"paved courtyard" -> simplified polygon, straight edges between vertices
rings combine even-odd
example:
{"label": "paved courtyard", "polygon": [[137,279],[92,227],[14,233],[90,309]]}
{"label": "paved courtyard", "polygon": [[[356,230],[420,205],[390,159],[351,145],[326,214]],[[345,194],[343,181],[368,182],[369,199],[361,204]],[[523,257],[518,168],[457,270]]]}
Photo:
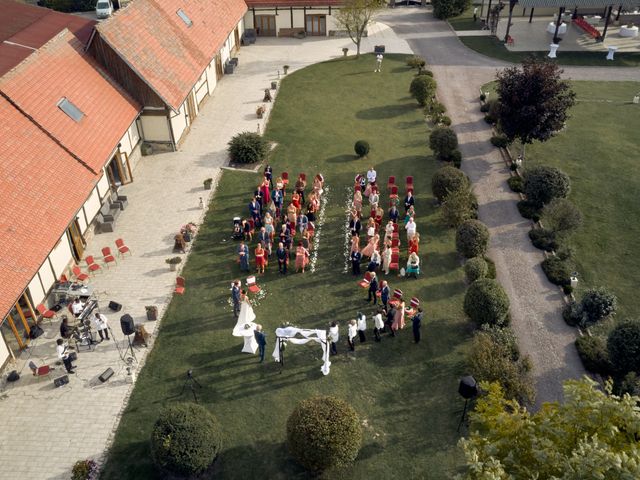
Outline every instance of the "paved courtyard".
{"label": "paved courtyard", "polygon": [[[119,325],[119,317],[127,312],[152,335],[149,348],[153,345],[153,334],[161,322],[146,321],[145,305],[156,305],[161,316],[171,298],[177,274],[170,271],[164,260],[172,255],[173,237],[186,222],[200,223],[205,211],[199,207],[200,197],[207,204],[213,191],[203,191],[203,180],[210,177],[216,179],[227,162],[226,144],[234,134],[246,130],[257,131],[256,105],[262,102],[263,91],[276,79],[284,64],[292,66],[290,72],[309,64],[341,56],[343,47],[348,47],[353,55],[354,47],[349,39],[260,39],[254,44],[239,51],[239,67],[234,74],[224,77],[208,100],[179,151],[142,158],[134,171],[134,182],[121,188],[121,193],[127,195],[129,204],[118,220],[115,232],[97,235],[89,240],[86,255],[99,255],[103,246],[114,246],[115,238],[123,238],[133,254],[120,259],[117,265],[96,274],[89,282],[95,290],[102,311],[110,320],[113,340],[99,343],[93,351],[79,351],[76,374],[70,376],[70,384],[54,389],[52,379],[64,374],[64,368],[58,365],[50,378],[32,378],[27,364],[32,360],[39,364],[56,364],[55,341],[58,337],[59,321],[44,325],[45,334],[32,342],[31,347],[20,355],[15,366],[22,376],[18,382],[4,385],[0,393],[0,416],[4,421],[4,428],[0,429],[0,479],[68,479],[73,462],[86,458],[100,459],[109,443],[132,387],[122,355],[127,344]],[[362,52],[371,52],[374,45],[384,44],[388,52],[411,53],[408,45],[383,24],[376,24],[370,30],[370,36],[363,41]],[[148,349],[135,349],[137,372],[144,362]],[[116,372],[106,383],[100,383],[97,377],[109,367]],[[124,309],[118,313],[108,311],[107,304],[111,300],[121,303]],[[264,118],[259,127],[264,129]]]}

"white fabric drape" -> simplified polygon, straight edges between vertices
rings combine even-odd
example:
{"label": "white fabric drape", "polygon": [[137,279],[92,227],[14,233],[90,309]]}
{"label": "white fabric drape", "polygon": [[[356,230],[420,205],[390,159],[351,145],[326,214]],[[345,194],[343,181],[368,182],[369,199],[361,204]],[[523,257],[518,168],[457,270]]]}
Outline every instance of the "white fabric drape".
{"label": "white fabric drape", "polygon": [[254,333],[256,326],[254,322],[256,317],[251,306],[247,301],[243,301],[241,305],[240,311],[237,322],[233,330],[232,335],[238,337],[244,337],[244,343],[242,352],[255,354],[258,348],[258,344]]}
{"label": "white fabric drape", "polygon": [[[302,329],[291,327],[290,327],[276,329],[276,337],[283,339],[292,344],[305,344],[311,341],[314,341],[320,344],[323,350],[323,366],[321,367],[321,371],[324,375],[328,375],[330,371],[330,367],[331,363],[329,359],[329,350],[327,346],[326,330]],[[280,362],[280,342],[276,339],[274,351],[272,356],[276,362]],[[297,338],[298,335],[304,338]]]}

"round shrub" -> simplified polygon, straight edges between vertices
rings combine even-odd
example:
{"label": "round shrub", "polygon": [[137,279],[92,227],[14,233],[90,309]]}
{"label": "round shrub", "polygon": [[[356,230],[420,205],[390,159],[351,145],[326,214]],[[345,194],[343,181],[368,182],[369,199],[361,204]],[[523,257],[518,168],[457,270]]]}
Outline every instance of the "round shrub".
{"label": "round shrub", "polygon": [[580,303],[584,323],[587,325],[595,323],[615,313],[617,306],[617,297],[606,289],[602,287],[598,288],[592,288],[585,291]]}
{"label": "round shrub", "polygon": [[425,59],[419,56],[412,56],[407,59],[407,65],[412,68],[420,68],[426,66],[426,62]]}
{"label": "round shrub", "polygon": [[541,265],[544,272],[551,283],[561,286],[570,285],[571,268],[569,264],[566,260],[562,260],[555,255],[544,260]]}
{"label": "round shrub", "polygon": [[460,225],[456,232],[456,248],[459,253],[468,258],[484,255],[487,249],[489,238],[489,232],[486,226],[481,222],[477,220],[468,220]]}
{"label": "round shrub", "polygon": [[363,140],[359,140],[355,143],[354,147],[354,151],[360,158],[365,156],[369,153],[370,147],[367,141]]}
{"label": "round shrub", "polygon": [[[439,118],[439,122],[438,123],[444,126],[450,126],[452,122],[450,117],[445,115],[443,115]],[[453,151],[456,152],[460,152],[457,150]]]}
{"label": "round shrub", "polygon": [[584,335],[577,338],[575,344],[579,355],[586,370],[594,373],[606,375],[611,373],[612,368],[607,349],[607,343],[602,337]]}
{"label": "round shrub", "polygon": [[479,279],[485,278],[488,273],[488,266],[486,262],[483,257],[475,257],[468,259],[464,266],[465,274],[468,282],[471,283]]}
{"label": "round shrub", "polygon": [[619,324],[612,330],[607,339],[607,349],[610,360],[614,368],[620,372],[624,373],[632,371],[636,372],[640,372],[640,324],[636,321],[628,321]]}
{"label": "round shrub", "polygon": [[432,0],[431,2],[433,9],[433,13],[436,18],[445,19],[459,15],[471,6],[471,0]]}
{"label": "round shrub", "polygon": [[489,105],[487,103],[483,103],[480,107],[480,111],[483,113],[487,113],[489,110]]}
{"label": "round shrub", "polygon": [[429,137],[429,147],[439,158],[445,160],[449,159],[453,151],[457,149],[458,145],[458,139],[456,134],[450,127],[436,127],[431,133]]}
{"label": "round shrub", "polygon": [[441,215],[446,224],[451,227],[456,228],[467,220],[473,219],[477,219],[477,212],[478,206],[477,199],[471,190],[470,186],[466,185],[456,190],[451,191],[446,195],[442,201]]}
{"label": "round shrub", "polygon": [[161,470],[180,475],[193,475],[201,473],[211,466],[222,448],[221,431],[218,421],[208,410],[201,406],[193,403],[178,403],[166,407],[161,413],[153,428],[151,439],[151,452],[154,462]]}
{"label": "round shrub", "polygon": [[486,277],[492,279],[496,279],[497,273],[495,263],[492,259],[486,256],[485,255],[484,260],[487,262],[488,270]]}
{"label": "round shrub", "polygon": [[449,159],[453,164],[454,166],[455,167],[459,169],[461,168],[462,159],[462,155],[461,152],[457,149],[453,151],[452,152],[450,156]]}
{"label": "round shrub", "polygon": [[508,179],[508,184],[511,190],[517,193],[522,193],[524,189],[524,183],[523,179],[519,176],[513,176]]}
{"label": "round shrub", "polygon": [[332,467],[342,467],[353,462],[357,456],[362,440],[362,430],[359,418],[355,410],[343,400],[328,396],[317,396],[300,402],[291,414],[287,422],[287,439],[288,447],[293,457],[308,470],[316,473]]}
{"label": "round shrub", "polygon": [[486,278],[477,280],[470,285],[466,293],[464,301],[464,312],[478,325],[486,324],[503,326],[507,324],[508,320],[507,316],[510,303],[505,291],[502,287],[496,280]]}
{"label": "round shrub", "polygon": [[568,200],[563,198],[553,198],[544,208],[542,214],[542,218],[544,222],[551,230],[560,235],[564,235],[576,230],[582,226],[583,220],[582,214],[578,208]]}
{"label": "round shrub", "polygon": [[541,208],[555,198],[564,198],[570,193],[570,179],[565,173],[555,167],[547,166],[535,166],[526,170],[524,176],[525,181],[524,190],[528,201],[536,207]]}
{"label": "round shrub", "polygon": [[536,248],[550,252],[554,250],[558,247],[558,243],[556,241],[554,232],[543,228],[535,228],[530,230],[528,234],[533,244]]}
{"label": "round shrub", "polygon": [[260,162],[265,158],[268,151],[268,146],[266,140],[261,136],[252,132],[242,132],[233,137],[228,144],[228,152],[231,158],[234,163],[253,163]]}
{"label": "round shrub", "polygon": [[416,75],[423,75],[433,77],[433,72],[430,70],[424,69],[420,69],[417,73]]}
{"label": "round shrub", "polygon": [[458,191],[468,187],[469,181],[465,174],[457,168],[450,166],[445,166],[435,171],[432,177],[432,193],[441,203],[450,192]]}
{"label": "round shrub", "polygon": [[414,98],[415,98],[419,105],[424,107],[430,99],[434,96],[436,89],[436,82],[431,76],[421,75],[415,77],[411,82],[409,91]]}
{"label": "round shrub", "polygon": [[508,140],[506,136],[502,135],[494,135],[496,136],[492,136],[490,140],[492,144],[493,145],[500,148],[504,148],[508,146]]}
{"label": "round shrub", "polygon": [[494,116],[487,113],[484,117],[485,122],[491,125],[495,125],[497,122],[497,117]]}
{"label": "round shrub", "polygon": [[479,99],[480,97],[480,101],[484,102],[486,99],[486,95],[483,91],[483,93],[481,93]]}
{"label": "round shrub", "polygon": [[522,217],[525,218],[530,219],[535,222],[539,221],[540,217],[540,209],[538,208],[530,202],[526,200],[522,200],[517,203],[517,207]]}

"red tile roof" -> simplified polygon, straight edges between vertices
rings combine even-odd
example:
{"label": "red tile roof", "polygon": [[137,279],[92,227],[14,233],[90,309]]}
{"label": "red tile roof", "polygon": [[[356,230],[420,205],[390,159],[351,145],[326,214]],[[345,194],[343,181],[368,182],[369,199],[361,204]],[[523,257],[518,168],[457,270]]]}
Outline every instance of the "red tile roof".
{"label": "red tile roof", "polygon": [[[243,16],[247,9],[244,0],[136,0],[96,27],[98,33],[164,101],[171,108],[178,110],[191,89]],[[178,9],[183,10],[193,23],[189,28],[177,14]]]}
{"label": "red tile roof", "polygon": [[[56,37],[0,79],[0,91],[28,115],[95,172],[99,172],[108,160],[120,140],[137,116],[141,107],[106,75],[91,56],[84,52],[80,41],[66,29]],[[85,116],[78,122],[69,117],[57,105],[62,98],[68,98]]]}
{"label": "red tile roof", "polygon": [[69,30],[84,44],[88,44],[94,25],[98,22],[75,15],[65,14],[44,8],[28,5],[10,0],[0,0],[0,50],[0,77],[19,63],[36,49],[43,45],[65,28]]}
{"label": "red tile roof", "polygon": [[92,174],[52,140],[8,102],[0,96],[0,150],[3,154],[0,164],[0,232],[1,239],[0,244],[0,320],[6,315],[38,270],[90,193],[98,177]]}
{"label": "red tile roof", "polygon": [[327,6],[336,7],[344,5],[344,0],[245,0],[245,1],[249,8],[256,7],[265,7],[278,6],[279,8],[296,7],[329,7]]}

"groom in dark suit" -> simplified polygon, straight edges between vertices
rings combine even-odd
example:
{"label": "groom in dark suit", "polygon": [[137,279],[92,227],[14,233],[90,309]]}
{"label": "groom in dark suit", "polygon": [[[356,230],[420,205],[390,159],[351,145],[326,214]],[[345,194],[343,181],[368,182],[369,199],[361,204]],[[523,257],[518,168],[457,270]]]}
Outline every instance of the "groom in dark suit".
{"label": "groom in dark suit", "polygon": [[262,332],[262,326],[257,324],[254,334],[259,347],[260,363],[263,363],[264,361],[266,343],[266,334]]}

